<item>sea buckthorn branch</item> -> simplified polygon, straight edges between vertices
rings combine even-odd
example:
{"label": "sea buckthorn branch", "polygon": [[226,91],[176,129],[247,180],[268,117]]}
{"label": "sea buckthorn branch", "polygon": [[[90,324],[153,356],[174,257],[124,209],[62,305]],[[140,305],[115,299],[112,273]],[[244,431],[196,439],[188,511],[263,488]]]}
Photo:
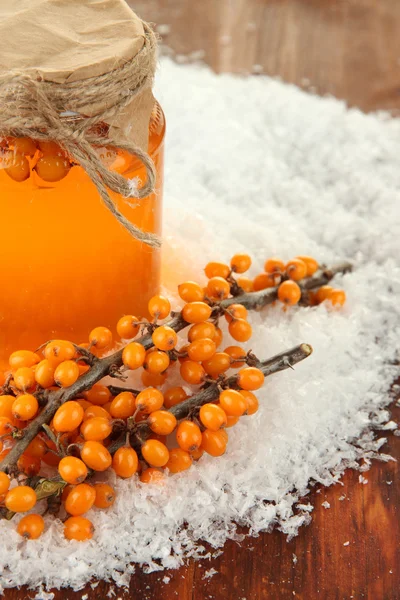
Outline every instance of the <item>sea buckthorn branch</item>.
{"label": "sea buckthorn branch", "polygon": [[[277,299],[278,286],[269,288],[256,292],[242,293],[226,300],[220,304],[222,307],[227,308],[233,304],[241,304],[250,310],[255,310],[260,309],[273,302]],[[316,272],[313,276],[304,279],[300,282],[298,282],[303,294],[308,291],[315,289],[328,284],[337,274],[345,274],[351,272],[353,267],[350,262],[343,262],[329,268],[323,267]]]}
{"label": "sea buckthorn branch", "polygon": [[[94,360],[88,371],[77,379],[73,385],[56,390],[47,390],[41,391],[41,403],[46,403],[42,410],[23,431],[23,436],[16,443],[0,464],[0,471],[9,472],[16,471],[16,465],[18,460],[36,436],[42,431],[43,425],[50,423],[58,408],[64,403],[79,397],[106,376],[115,376],[123,364],[122,356],[124,348],[122,348],[115,353],[104,358]],[[249,310],[255,310],[263,308],[277,299],[279,285],[256,292],[249,292],[223,300],[212,307],[212,318],[219,318],[232,304],[240,304]],[[322,268],[309,277],[302,280],[300,287],[303,293],[327,284],[336,274],[349,272],[352,268],[351,263],[345,262],[329,268]],[[171,328],[177,333],[190,325],[179,311],[167,324]],[[134,340],[146,350],[154,347],[151,331]],[[87,350],[81,348],[81,355],[87,358]]]}
{"label": "sea buckthorn branch", "polygon": [[[313,349],[309,344],[303,343],[295,347],[273,356],[269,359],[262,361],[258,361],[257,367],[263,372],[264,376],[269,376],[275,373],[291,368],[296,364],[302,361],[312,354]],[[170,408],[169,411],[178,421],[187,417],[202,406],[207,403],[215,401],[219,396],[221,386],[219,382],[214,382],[192,396],[180,403]],[[130,442],[132,447],[140,448],[141,442],[148,438],[152,433],[152,431],[146,422],[138,423],[135,424],[131,436]],[[239,389],[238,383],[238,375],[234,375],[223,381],[223,388]],[[127,443],[124,434],[109,446],[109,452],[112,454]]]}

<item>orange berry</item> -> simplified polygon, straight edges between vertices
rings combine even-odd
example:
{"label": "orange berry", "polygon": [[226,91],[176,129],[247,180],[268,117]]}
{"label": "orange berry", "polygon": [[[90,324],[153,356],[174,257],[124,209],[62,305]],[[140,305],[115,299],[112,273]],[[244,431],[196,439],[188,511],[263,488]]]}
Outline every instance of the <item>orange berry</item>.
{"label": "orange berry", "polygon": [[220,346],[223,340],[223,335],[222,330],[218,327],[216,327],[214,338],[213,338],[217,348]]}
{"label": "orange berry", "polygon": [[84,411],[81,405],[75,401],[67,401],[57,409],[53,419],[53,427],[58,432],[73,432],[82,422],[84,414]]}
{"label": "orange berry", "polygon": [[216,332],[216,328],[214,324],[209,322],[194,324],[189,330],[188,334],[188,338],[189,342],[193,342],[197,340],[206,338],[214,340],[214,337]]}
{"label": "orange berry", "polygon": [[183,380],[188,383],[194,385],[198,385],[203,383],[206,374],[205,370],[201,364],[191,360],[187,360],[181,364],[180,369],[180,374]]}
{"label": "orange berry", "polygon": [[259,403],[257,397],[250,391],[245,390],[241,390],[241,392],[240,392],[245,399],[247,403],[246,415],[250,415],[256,413],[259,407]]}
{"label": "orange berry", "polygon": [[203,339],[199,339],[193,342],[189,345],[187,350],[188,354],[190,360],[199,362],[210,359],[215,354],[216,350],[216,344],[212,339],[204,338]]}
{"label": "orange berry", "polygon": [[38,140],[38,145],[41,152],[46,155],[62,156],[66,156],[64,152],[61,148],[56,142],[48,140],[46,141],[40,140],[39,142]]}
{"label": "orange berry", "polygon": [[[110,420],[111,419],[111,415],[105,408],[101,406],[91,405],[88,403],[89,405],[85,410],[83,418],[83,421],[96,417],[98,417]],[[81,401],[77,402],[83,407]]]}
{"label": "orange berry", "polygon": [[250,293],[254,291],[253,284],[253,280],[248,277],[241,277],[237,279],[237,281],[238,285],[242,288],[245,293]]}
{"label": "orange berry", "polygon": [[225,312],[225,318],[228,323],[229,323],[233,320],[238,319],[246,319],[247,317],[247,310],[243,305],[239,304],[233,304],[228,307],[227,312]]}
{"label": "orange berry", "polygon": [[158,327],[153,333],[152,336],[152,340],[154,344],[159,350],[166,351],[172,350],[176,346],[178,339],[176,332],[170,327],[166,325]]}
{"label": "orange berry", "polygon": [[36,457],[30,456],[24,452],[19,458],[17,462],[17,466],[19,470],[29,476],[33,476],[38,474],[40,470],[41,466],[41,459]]}
{"label": "orange berry", "polygon": [[162,482],[165,478],[164,473],[156,468],[150,468],[152,467],[145,469],[142,473],[140,477],[140,481],[143,483],[158,483]]}
{"label": "orange berry", "polygon": [[39,407],[37,399],[33,395],[29,394],[22,394],[16,398],[12,406],[12,413],[14,418],[25,421],[32,419],[36,415],[38,411]]}
{"label": "orange berry", "polygon": [[174,430],[176,426],[177,422],[175,416],[171,413],[167,411],[163,410],[158,410],[151,413],[148,418],[148,423],[151,430],[155,433],[159,435],[167,435],[171,434]]}
{"label": "orange berry", "polygon": [[201,422],[208,430],[216,431],[225,426],[227,422],[227,416],[224,410],[220,406],[210,403],[208,403],[203,405],[200,409],[199,416]]}
{"label": "orange berry", "polygon": [[147,352],[143,367],[145,369],[150,373],[155,374],[159,374],[164,372],[168,368],[170,361],[168,354],[159,350],[154,350]]}
{"label": "orange berry", "polygon": [[40,157],[34,168],[34,169],[40,178],[47,182],[57,182],[66,177],[71,167],[70,162],[65,158],[61,156],[49,155]]}
{"label": "orange berry", "polygon": [[12,157],[9,166],[4,169],[7,174],[13,180],[18,182],[22,182],[26,180],[30,177],[30,166],[29,162],[25,156],[21,155],[16,155]]}
{"label": "orange berry", "polygon": [[93,486],[95,491],[95,497],[94,506],[101,509],[105,509],[110,507],[114,504],[116,497],[116,493],[114,489],[109,485],[105,483],[98,483]]}
{"label": "orange berry", "polygon": [[162,386],[165,382],[167,377],[167,372],[157,374],[153,373],[143,370],[141,377],[142,382],[145,387],[158,387]]}
{"label": "orange berry", "polygon": [[182,316],[184,320],[188,323],[193,324],[202,323],[208,320],[211,315],[212,311],[211,307],[204,302],[192,302],[185,305],[182,310]]}
{"label": "orange berry", "polygon": [[219,397],[219,402],[221,407],[226,414],[232,416],[242,416],[246,411],[247,407],[247,403],[243,396],[238,391],[230,389],[222,391]]}
{"label": "orange berry", "polygon": [[112,462],[112,458],[109,452],[101,442],[95,441],[86,441],[83,446],[81,450],[81,457],[87,466],[95,471],[104,471],[110,466]]}
{"label": "orange berry", "polygon": [[19,522],[17,527],[17,531],[23,538],[32,540],[40,537],[44,530],[45,524],[42,516],[35,514],[31,514],[23,517]]}
{"label": "orange berry", "polygon": [[264,266],[264,270],[268,273],[282,273],[282,275],[285,271],[285,266],[284,262],[277,258],[270,258],[265,262]]}
{"label": "orange berry", "polygon": [[112,332],[107,328],[103,326],[94,328],[89,335],[89,340],[90,344],[101,350],[111,346],[112,342]]}
{"label": "orange berry", "polygon": [[331,302],[333,306],[343,306],[346,300],[346,295],[344,291],[339,289],[333,289],[330,293],[327,298],[327,300]]}
{"label": "orange berry", "polygon": [[136,398],[136,408],[146,414],[149,414],[160,409],[162,407],[164,400],[163,394],[158,390],[154,388],[150,387],[140,392]]}
{"label": "orange berry", "polygon": [[53,364],[49,360],[45,359],[38,363],[34,372],[34,376],[37,383],[42,387],[46,389],[47,388],[54,386],[55,382],[54,376],[55,368]]}
{"label": "orange berry", "polygon": [[279,300],[283,303],[290,306],[294,305],[298,303],[301,297],[301,290],[297,283],[293,281],[287,280],[280,284],[277,294]]}
{"label": "orange berry", "polygon": [[5,505],[8,510],[17,513],[22,512],[26,512],[32,509],[35,505],[37,501],[36,493],[31,487],[27,486],[18,486],[8,491],[5,498]]}
{"label": "orange berry", "polygon": [[193,459],[190,454],[186,451],[180,448],[174,448],[169,451],[169,459],[165,466],[171,473],[177,473],[188,469],[192,464]]}
{"label": "orange berry", "polygon": [[307,274],[307,267],[305,263],[301,259],[295,258],[288,262],[286,266],[286,272],[289,278],[295,281],[298,281],[304,278]]}
{"label": "orange berry", "polygon": [[108,388],[101,384],[94,384],[90,390],[85,393],[86,399],[92,404],[100,406],[104,406],[109,402],[111,398],[111,394]]}
{"label": "orange berry", "polygon": [[76,356],[76,352],[75,348],[71,342],[63,340],[53,340],[47,344],[43,351],[44,357],[48,360],[55,366],[67,360],[70,360]]}
{"label": "orange berry", "polygon": [[252,262],[250,256],[246,254],[235,254],[231,259],[230,264],[232,271],[240,274],[246,272],[250,267]]}
{"label": "orange berry", "polygon": [[191,458],[196,461],[197,461],[201,458],[204,453],[204,451],[202,448],[198,448],[198,449],[190,453]]}
{"label": "orange berry", "polygon": [[211,262],[206,265],[205,270],[206,277],[210,279],[213,277],[221,277],[225,280],[229,275],[231,271],[229,266],[225,264],[217,262]]}
{"label": "orange berry", "polygon": [[72,540],[83,541],[88,540],[92,538],[94,533],[94,527],[91,521],[81,516],[71,517],[64,522],[64,535],[68,540]]}
{"label": "orange berry", "polygon": [[169,452],[166,446],[161,442],[157,440],[153,439],[149,439],[143,443],[141,450],[144,460],[150,465],[154,467],[163,467],[168,462],[169,456]]}
{"label": "orange berry", "polygon": [[80,516],[89,511],[92,507],[95,501],[96,495],[95,489],[92,486],[85,483],[81,483],[71,490],[65,501],[65,508],[66,512],[73,516]]}
{"label": "orange berry", "polygon": [[44,441],[40,436],[36,436],[30,443],[26,449],[26,454],[36,458],[42,458],[46,453],[48,449]]}
{"label": "orange berry", "polygon": [[202,438],[201,449],[210,455],[216,457],[223,455],[225,453],[227,444],[227,435],[225,431],[221,429],[217,431],[212,431],[207,429],[202,433]]}
{"label": "orange berry", "polygon": [[9,488],[10,484],[10,480],[9,476],[5,473],[1,471],[0,472],[0,496],[6,494]]}
{"label": "orange berry", "polygon": [[13,378],[15,386],[20,390],[25,391],[30,389],[34,387],[36,382],[35,383],[35,378],[34,373],[32,369],[28,367],[19,367],[15,372]]}
{"label": "orange berry", "polygon": [[59,473],[63,480],[72,485],[76,485],[83,482],[86,479],[88,472],[87,468],[84,462],[78,458],[71,456],[66,456],[59,461],[58,468]]}
{"label": "orange berry", "polygon": [[123,362],[125,366],[132,370],[136,369],[142,366],[146,357],[146,351],[142,344],[135,342],[131,342],[123,349],[122,358]]}
{"label": "orange berry", "polygon": [[213,277],[209,279],[206,289],[206,293],[208,297],[214,300],[220,301],[227,298],[230,294],[230,285],[224,278],[220,277]]}
{"label": "orange berry", "polygon": [[274,287],[280,283],[281,275],[274,273],[267,273],[263,272],[256,276],[253,281],[253,291],[260,291],[269,288]]}
{"label": "orange berry", "polygon": [[112,430],[109,419],[101,417],[93,417],[83,422],[80,429],[81,434],[85,440],[102,441],[104,440],[111,434]]}
{"label": "orange berry", "polygon": [[255,367],[247,367],[239,371],[237,378],[238,385],[242,390],[251,391],[259,389],[263,385],[265,377],[262,371]]}
{"label": "orange berry", "polygon": [[330,286],[326,285],[319,288],[316,293],[315,298],[318,304],[321,303],[327,299],[333,290],[334,289]]}
{"label": "orange berry", "polygon": [[252,328],[250,324],[246,320],[242,319],[236,319],[231,321],[229,325],[229,332],[232,337],[237,341],[244,342],[248,341],[252,335]]}
{"label": "orange berry", "polygon": [[165,319],[169,315],[171,308],[169,300],[163,296],[158,295],[151,298],[148,304],[148,310],[151,316],[155,319]]}
{"label": "orange berry", "polygon": [[223,352],[216,352],[212,358],[202,363],[204,369],[206,373],[212,377],[216,377],[223,373],[229,369],[231,365],[231,359],[229,355]]}
{"label": "orange berry", "polygon": [[229,415],[228,417],[227,415],[227,422],[225,426],[226,428],[233,427],[239,421],[240,417],[236,416]]}
{"label": "orange berry", "polygon": [[13,431],[14,427],[12,421],[7,417],[0,417],[0,436],[10,435]]}
{"label": "orange berry", "polygon": [[31,138],[27,137],[22,137],[20,138],[14,138],[13,143],[15,153],[22,154],[31,157],[33,157],[37,150],[36,143]]}
{"label": "orange berry", "polygon": [[240,368],[246,364],[246,358],[247,354],[245,350],[238,346],[230,346],[224,349],[224,353],[228,354],[231,358],[231,368]]}
{"label": "orange berry", "polygon": [[13,412],[12,408],[15,401],[15,396],[8,395],[0,396],[0,417],[5,417],[9,419],[13,424],[13,425],[17,425],[16,420],[13,416]]}
{"label": "orange berry", "polygon": [[9,359],[9,363],[10,367],[14,370],[23,367],[31,367],[35,365],[40,362],[40,357],[35,353],[31,351],[27,350],[21,350],[14,352],[10,355]]}
{"label": "orange berry", "polygon": [[188,281],[178,285],[178,291],[180,298],[186,302],[186,303],[191,302],[204,301],[204,291],[202,287],[198,284],[192,281]]}
{"label": "orange berry", "polygon": [[132,393],[127,391],[128,392],[122,392],[115,397],[111,403],[110,408],[110,413],[112,417],[119,419],[126,419],[134,414],[136,407],[135,397]]}
{"label": "orange berry", "polygon": [[182,387],[173,387],[165,391],[164,396],[164,404],[165,408],[170,409],[171,407],[177,405],[189,397]]}
{"label": "orange berry", "polygon": [[312,257],[308,256],[297,256],[296,258],[301,260],[305,263],[307,271],[306,272],[306,276],[309,277],[311,276],[318,270],[319,266],[318,262]]}
{"label": "orange berry", "polygon": [[192,422],[193,421],[183,420],[178,426],[176,434],[176,437],[178,444],[182,450],[189,452],[196,450],[201,445],[202,437],[201,431],[198,425]]}
{"label": "orange berry", "polygon": [[137,324],[138,320],[135,316],[131,315],[125,315],[118,320],[117,327],[117,332],[119,336],[123,339],[131,339],[135,337],[138,333],[141,326]]}
{"label": "orange berry", "polygon": [[57,366],[54,372],[54,379],[56,384],[60,387],[68,387],[72,385],[76,382],[80,375],[80,370],[78,364],[72,360],[68,360],[61,363]]}
{"label": "orange berry", "polygon": [[133,448],[125,447],[120,447],[115,453],[112,460],[112,466],[114,470],[117,475],[123,478],[128,478],[133,476],[137,472],[138,468],[138,458],[137,454]]}

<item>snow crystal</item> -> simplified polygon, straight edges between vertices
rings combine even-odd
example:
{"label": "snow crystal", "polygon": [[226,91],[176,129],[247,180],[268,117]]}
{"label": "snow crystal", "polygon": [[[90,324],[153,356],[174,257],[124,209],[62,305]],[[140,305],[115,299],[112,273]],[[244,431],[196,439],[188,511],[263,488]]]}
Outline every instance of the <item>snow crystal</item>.
{"label": "snow crystal", "polygon": [[321,505],[322,506],[326,509],[329,509],[331,506],[329,502],[328,501],[324,501]]}
{"label": "snow crystal", "polygon": [[400,122],[383,114],[366,115],[332,98],[323,99],[266,77],[243,78],[228,75],[218,76],[203,67],[181,66],[162,59],[157,94],[166,113],[168,125],[164,229],[164,282],[171,295],[177,283],[188,278],[204,282],[201,269],[207,260],[228,260],[233,252],[247,251],[254,257],[253,274],[261,271],[266,257],[279,254],[285,261],[299,254],[311,254],[329,265],[347,258],[354,263],[354,272],[338,278],[333,284],[346,290],[348,301],[341,311],[322,306],[284,311],[278,305],[249,316],[255,333],[250,346],[262,359],[305,341],[313,346],[314,354],[295,368],[270,377],[259,394],[260,410],[230,430],[228,452],[218,460],[205,456],[188,471],[169,479],[165,486],[143,485],[135,479],[115,481],[118,499],[110,511],[91,510],[89,514],[97,530],[93,540],[85,543],[64,540],[61,522],[46,516],[46,531],[39,540],[23,543],[15,530],[15,522],[0,522],[0,584],[5,587],[25,584],[55,586],[69,585],[76,590],[93,578],[106,578],[125,585],[136,567],[152,571],[179,567],[188,556],[201,556],[204,541],[214,549],[221,548],[228,538],[237,539],[237,525],[248,527],[253,534],[277,527],[290,537],[311,520],[310,514],[295,507],[310,490],[310,481],[327,486],[339,481],[344,469],[379,456],[381,442],[377,443],[370,429],[389,422],[390,386],[396,375],[395,352],[400,335],[400,272],[398,262],[400,246],[399,189]]}
{"label": "snow crystal", "polygon": [[219,572],[213,568],[212,568],[208,570],[207,570],[204,575],[202,579],[209,579],[211,578]]}
{"label": "snow crystal", "polygon": [[166,576],[164,576],[162,580],[164,584],[168,584],[170,582],[171,578],[172,577]]}
{"label": "snow crystal", "polygon": [[350,542],[348,541],[344,543],[343,542],[343,546],[345,546],[345,547],[349,546]]}
{"label": "snow crystal", "polygon": [[362,475],[360,473],[359,478],[359,483],[360,483],[364,485],[368,484],[368,479],[367,479]]}

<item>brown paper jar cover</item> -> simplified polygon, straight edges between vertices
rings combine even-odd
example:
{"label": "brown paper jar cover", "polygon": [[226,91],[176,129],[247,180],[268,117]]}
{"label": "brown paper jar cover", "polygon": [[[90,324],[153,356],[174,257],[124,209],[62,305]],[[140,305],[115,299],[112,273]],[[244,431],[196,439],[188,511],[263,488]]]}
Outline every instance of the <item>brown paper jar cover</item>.
{"label": "brown paper jar cover", "polygon": [[[142,22],[123,0],[7,0],[0,2],[0,71],[13,71],[29,74],[49,82],[62,83],[80,81],[107,73],[135,57],[144,45],[144,31]],[[109,125],[119,128],[119,135],[127,130],[127,124],[135,121],[135,127],[130,129],[130,139],[136,143],[143,149],[147,150],[149,118],[154,104],[154,98],[149,86],[123,110]],[[93,104],[84,108],[81,112],[88,116],[92,116],[107,106]]]}

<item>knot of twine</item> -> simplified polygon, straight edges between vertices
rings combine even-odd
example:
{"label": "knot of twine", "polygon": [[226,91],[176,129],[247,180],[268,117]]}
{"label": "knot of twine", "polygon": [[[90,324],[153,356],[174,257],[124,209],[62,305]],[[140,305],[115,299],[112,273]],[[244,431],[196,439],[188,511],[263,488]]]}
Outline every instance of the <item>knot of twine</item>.
{"label": "knot of twine", "polygon": [[[127,229],[134,238],[156,248],[161,246],[160,238],[155,234],[144,231],[129,221],[118,209],[108,192],[108,188],[126,198],[143,199],[154,191],[156,175],[154,165],[149,155],[135,144],[107,134],[100,134],[98,125],[106,123],[121,111],[147,87],[151,87],[155,71],[157,42],[155,34],[147,23],[143,22],[145,33],[144,45],[137,55],[122,66],[107,73],[89,79],[62,84],[38,80],[28,74],[13,71],[0,75],[0,137],[28,137],[38,140],[57,142],[87,173],[96,187],[103,202],[116,219]],[[111,146],[128,152],[138,158],[145,167],[147,179],[143,186],[138,190],[137,178],[130,180],[104,166],[96,151],[96,147]],[[94,103],[109,106],[91,118],[81,115],[79,111]]]}

